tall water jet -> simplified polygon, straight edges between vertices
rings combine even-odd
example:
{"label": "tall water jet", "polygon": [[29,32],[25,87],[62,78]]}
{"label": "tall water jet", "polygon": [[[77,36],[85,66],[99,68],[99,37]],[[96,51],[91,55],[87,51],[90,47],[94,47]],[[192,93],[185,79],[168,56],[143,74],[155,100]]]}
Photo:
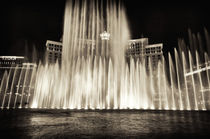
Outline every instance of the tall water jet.
{"label": "tall water jet", "polygon": [[5,87],[3,99],[1,108],[4,108],[5,102],[5,100],[7,96],[7,92],[9,84],[9,81],[11,73],[11,69],[10,68],[9,73],[6,80],[6,87]]}
{"label": "tall water jet", "polygon": [[9,110],[10,104],[10,103],[12,95],[13,92],[15,79],[17,71],[17,67],[15,67],[14,75],[13,75],[11,87],[10,86],[9,98],[7,107]]}
{"label": "tall water jet", "polygon": [[184,87],[186,94],[185,92],[186,96],[186,101],[187,105],[186,103],[187,110],[191,110],[191,107],[189,98],[189,94],[187,82],[186,71],[186,61],[185,56],[183,51],[182,53],[182,57],[183,69],[184,77],[184,81],[185,89]]}
{"label": "tall water jet", "polygon": [[180,79],[179,75],[180,77],[179,69],[179,65],[177,65],[181,62],[178,61],[178,53],[176,49],[174,49],[175,55],[176,70],[177,82],[178,89],[179,95],[179,106],[180,110],[183,110],[183,102],[182,97],[181,84],[180,86],[181,82],[180,84]]}
{"label": "tall water jet", "polygon": [[8,75],[7,71],[5,71],[2,78],[1,82],[0,91],[0,95],[2,96],[1,99],[2,102],[1,107],[3,110],[4,106],[3,108],[3,103],[5,100],[4,101],[5,97],[5,93],[4,93],[6,89],[5,86],[6,88],[7,84]]}
{"label": "tall water jet", "polygon": [[175,97],[175,90],[174,77],[173,78],[174,74],[174,69],[173,62],[171,56],[170,52],[169,54],[168,52],[169,64],[169,73],[170,77],[171,89],[171,93],[172,103],[171,108],[172,110],[176,110]]}
{"label": "tall water jet", "polygon": [[[60,102],[62,106],[67,103],[67,108],[78,108],[93,109],[97,108],[101,109],[105,107],[115,109],[119,108],[120,101],[118,97],[122,97],[120,83],[121,85],[121,75],[124,75],[122,68],[126,65],[124,58],[125,48],[129,39],[129,31],[125,13],[125,9],[121,1],[116,2],[111,0],[109,1],[98,0],[86,1],[68,0],[66,3],[64,23],[63,43],[62,60],[62,66],[58,71],[54,70],[51,72],[57,72],[62,75],[65,73],[65,77],[61,76],[58,84],[56,81],[52,82],[52,90],[58,90],[59,97],[54,96],[53,101]],[[39,103],[40,107],[46,106],[47,107],[49,106],[42,103],[44,102],[53,100],[48,98],[52,93],[48,89],[41,85],[36,92],[33,101],[33,106],[36,107]],[[64,94],[59,88],[59,84],[65,84],[69,83],[64,90]],[[47,85],[51,77],[44,77],[41,81]],[[134,98],[133,89],[129,95],[131,100]],[[83,89],[77,85],[83,82]],[[130,74],[130,81],[134,79]],[[43,96],[43,94],[48,94],[48,96]],[[135,70],[135,66],[131,69]],[[68,96],[68,99],[63,96]],[[41,68],[40,72],[44,70]],[[39,75],[39,69],[38,71],[38,77]],[[136,107],[131,105],[130,105],[132,107]],[[102,100],[106,99],[106,101]]]}
{"label": "tall water jet", "polygon": [[163,61],[162,65],[163,63],[162,70],[162,74],[163,72],[162,76],[163,80],[164,92],[164,101],[165,99],[164,109],[166,110],[170,109],[169,108],[168,93],[167,88],[168,87],[166,75],[166,68],[164,67],[166,67],[165,63],[165,59],[164,57],[162,63]]}
{"label": "tall water jet", "polygon": [[[206,110],[205,102],[204,95],[203,89],[204,91],[203,83],[201,75],[201,72],[199,72],[198,75],[200,87],[201,97],[201,103],[202,107],[201,105],[202,109],[202,110]],[[196,50],[196,63],[197,67],[196,65],[197,69],[198,70],[201,68],[199,67],[200,65],[198,53]]]}
{"label": "tall water jet", "polygon": [[[196,89],[195,84],[196,86],[194,76],[192,73],[191,77],[193,90],[194,102],[194,106],[195,104],[194,109],[197,110],[198,110],[198,105],[196,91],[195,87]],[[189,60],[190,68],[190,72],[193,72],[193,61],[192,56],[189,50]]]}
{"label": "tall water jet", "polygon": [[161,110],[162,108],[162,98],[161,87],[162,89],[161,84],[161,65],[159,61],[158,63],[158,93],[159,105],[158,109]]}

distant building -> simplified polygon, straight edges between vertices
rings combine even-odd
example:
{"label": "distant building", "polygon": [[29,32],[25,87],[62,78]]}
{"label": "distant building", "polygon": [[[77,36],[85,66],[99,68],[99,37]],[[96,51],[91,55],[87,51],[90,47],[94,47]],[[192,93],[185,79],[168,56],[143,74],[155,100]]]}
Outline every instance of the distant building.
{"label": "distant building", "polygon": [[136,58],[140,58],[140,60],[146,59],[145,60],[146,67],[150,66],[149,65],[149,60],[150,58],[152,68],[156,68],[158,64],[159,59],[160,60],[162,60],[163,55],[162,48],[163,50],[163,45],[162,43],[154,44],[149,44],[148,38],[139,38],[141,39],[130,40],[126,52],[126,56],[127,58],[131,57]]}
{"label": "distant building", "polygon": [[4,68],[17,67],[15,66],[21,67],[24,62],[28,60],[24,57],[22,56],[0,56],[0,68]]}
{"label": "distant building", "polygon": [[[47,53],[46,51],[47,55],[47,59],[50,64],[56,63],[57,59],[60,65],[61,62],[62,56],[62,42],[58,42],[49,40],[48,39],[46,43]],[[80,52],[83,53],[84,57],[86,55],[95,55],[96,51],[95,53],[95,41],[90,40],[86,39],[83,43],[83,40],[78,40],[79,45],[80,44],[84,43],[83,51]]]}
{"label": "distant building", "polygon": [[10,70],[12,75],[12,72],[16,69],[20,70],[23,69],[32,69],[37,67],[37,64],[35,63],[28,63],[27,60],[28,62],[27,58],[26,58],[22,56],[0,56],[0,81],[5,71],[9,72]]}
{"label": "distant building", "polygon": [[[159,60],[161,60],[163,55],[162,48],[163,50],[163,45],[162,43],[154,44],[149,44],[148,38],[141,38],[139,39],[129,40],[125,55],[127,58],[132,57],[136,58],[145,59],[145,63],[148,68],[149,64],[149,58],[151,62],[153,68],[156,68],[157,65]],[[55,63],[57,59],[61,64],[62,52],[62,43],[60,42],[53,41],[49,40],[48,39],[46,43],[47,51],[47,58],[49,63]],[[96,43],[91,40],[85,40],[85,45],[82,52],[85,57],[86,53],[88,55],[95,55],[96,53],[95,47]],[[102,40],[109,40],[110,34],[106,32],[102,32],[104,33],[100,34]],[[78,40],[78,42],[82,41],[83,40]]]}
{"label": "distant building", "polygon": [[22,63],[22,67],[25,68],[32,68],[30,69],[35,68],[37,67],[37,64],[35,63]]}
{"label": "distant building", "polygon": [[86,39],[84,40],[79,40],[78,42],[82,43],[80,44],[84,43],[84,47],[82,47],[83,49],[82,50],[82,54],[83,56],[92,55],[96,55],[96,42],[94,40]]}
{"label": "distant building", "polygon": [[148,38],[140,38],[142,39],[129,40],[129,42],[126,52],[126,57],[131,57],[129,56],[135,57],[139,57],[144,55],[145,51],[145,46],[149,45],[148,44]]}
{"label": "distant building", "polygon": [[158,44],[147,45],[145,48],[145,57],[146,59],[145,60],[147,68],[149,65],[149,57],[151,61],[151,67],[152,65],[153,69],[157,67],[159,61],[161,61],[163,56],[163,52],[162,51],[163,45],[162,43],[158,43]]}
{"label": "distant building", "polygon": [[49,63],[55,63],[58,59],[59,64],[61,61],[62,48],[62,44],[63,43],[49,40],[47,40],[46,44],[47,52],[46,50],[47,55],[47,59]]}

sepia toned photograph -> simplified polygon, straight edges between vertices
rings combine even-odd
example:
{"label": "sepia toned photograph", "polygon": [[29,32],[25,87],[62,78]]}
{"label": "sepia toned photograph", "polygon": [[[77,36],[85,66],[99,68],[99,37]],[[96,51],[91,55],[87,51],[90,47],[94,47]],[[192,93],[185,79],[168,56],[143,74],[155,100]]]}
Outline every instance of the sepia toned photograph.
{"label": "sepia toned photograph", "polygon": [[21,0],[17,1],[6,1],[1,7],[2,39],[0,49],[0,138],[31,139],[63,139],[86,138],[131,139],[135,138],[142,139],[177,139],[181,138],[206,139],[210,138],[210,15],[210,8],[208,2],[162,2],[158,1],[154,2],[135,0],[58,0],[52,1]]}

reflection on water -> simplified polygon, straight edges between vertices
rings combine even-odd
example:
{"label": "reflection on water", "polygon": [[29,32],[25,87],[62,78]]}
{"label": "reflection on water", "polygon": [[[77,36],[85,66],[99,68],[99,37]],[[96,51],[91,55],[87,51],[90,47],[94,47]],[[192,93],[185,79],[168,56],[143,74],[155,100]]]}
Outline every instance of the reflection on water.
{"label": "reflection on water", "polygon": [[17,136],[21,138],[31,137],[40,138],[58,138],[81,137],[85,138],[94,137],[111,137],[122,138],[127,137],[158,138],[156,137],[167,138],[176,138],[180,136],[185,137],[207,137],[210,132],[210,112],[189,112],[185,111],[181,112],[169,111],[75,111],[53,110],[15,110],[5,111],[7,110],[0,112],[0,122],[1,124],[0,129],[0,133],[9,137],[13,137]]}

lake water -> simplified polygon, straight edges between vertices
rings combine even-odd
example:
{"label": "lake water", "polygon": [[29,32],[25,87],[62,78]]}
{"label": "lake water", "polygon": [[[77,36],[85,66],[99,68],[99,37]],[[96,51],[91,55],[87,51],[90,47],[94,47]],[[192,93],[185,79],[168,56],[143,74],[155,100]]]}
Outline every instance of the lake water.
{"label": "lake water", "polygon": [[4,136],[8,138],[162,138],[202,138],[210,138],[210,111],[203,111],[199,112],[193,111],[151,111],[129,110],[114,111],[108,110],[85,111],[85,110],[76,111],[68,110],[50,110],[28,109],[18,109],[12,110],[0,110],[0,138]]}

